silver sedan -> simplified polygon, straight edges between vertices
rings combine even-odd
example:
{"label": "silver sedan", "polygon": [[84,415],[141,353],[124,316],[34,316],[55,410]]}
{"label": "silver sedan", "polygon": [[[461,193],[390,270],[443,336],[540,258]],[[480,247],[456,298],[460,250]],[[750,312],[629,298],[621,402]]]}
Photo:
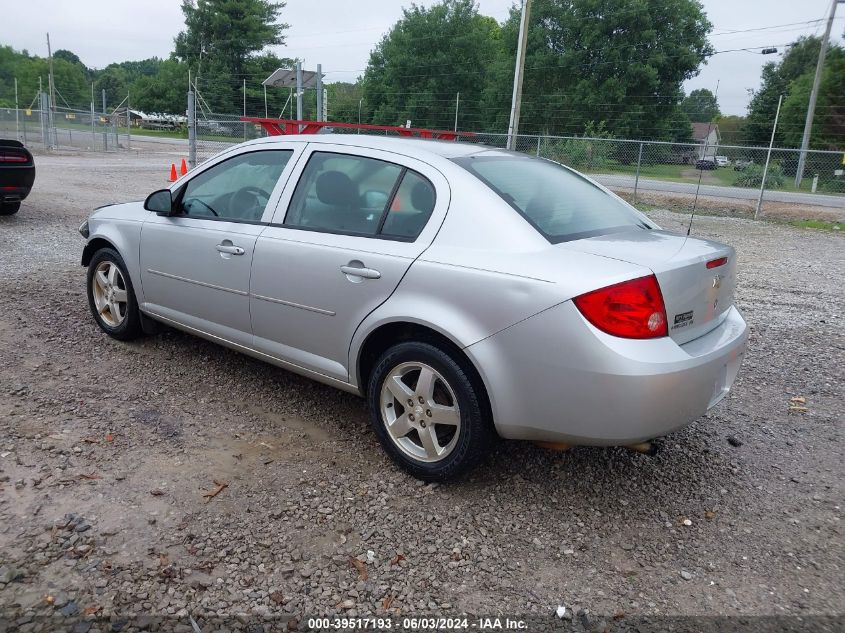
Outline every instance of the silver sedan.
{"label": "silver sedan", "polygon": [[462,473],[484,456],[496,437],[569,445],[634,445],[693,422],[726,395],[737,374],[747,340],[747,325],[733,304],[736,257],[733,249],[723,244],[663,231],[638,211],[590,179],[553,162],[479,145],[368,136],[321,135],[264,138],[232,147],[141,202],[108,206],[95,211],[80,229],[87,242],[83,252],[89,302],[95,321],[107,334],[124,341],[167,324],[366,398],[374,431],[391,457],[411,474],[424,480],[443,480]]}

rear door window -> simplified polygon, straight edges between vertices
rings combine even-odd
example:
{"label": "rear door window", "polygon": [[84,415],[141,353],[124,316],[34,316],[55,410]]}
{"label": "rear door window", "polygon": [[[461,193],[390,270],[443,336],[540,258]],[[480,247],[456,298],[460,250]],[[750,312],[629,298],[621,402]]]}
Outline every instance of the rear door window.
{"label": "rear door window", "polygon": [[434,187],[427,179],[415,172],[407,170],[393,200],[383,225],[382,234],[404,238],[416,238],[425,226],[434,208],[436,199]]}
{"label": "rear door window", "polygon": [[406,240],[414,240],[423,229],[434,207],[435,197],[434,189],[430,182],[416,172],[394,163],[363,156],[325,152],[314,152],[305,167],[291,199],[284,222],[284,226],[325,232]]}
{"label": "rear door window", "polygon": [[611,195],[582,176],[551,161],[514,155],[487,156],[483,153],[453,160],[483,181],[552,243],[557,243],[636,228],[647,229],[651,228],[639,213],[622,201]]}

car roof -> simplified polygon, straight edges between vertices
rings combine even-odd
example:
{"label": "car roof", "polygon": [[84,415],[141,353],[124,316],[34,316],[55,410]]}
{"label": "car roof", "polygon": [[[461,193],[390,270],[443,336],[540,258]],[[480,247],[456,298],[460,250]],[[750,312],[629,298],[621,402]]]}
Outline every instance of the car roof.
{"label": "car roof", "polygon": [[326,133],[322,134],[282,135],[253,140],[249,143],[265,144],[298,142],[309,143],[326,143],[392,151],[412,156],[434,155],[449,159],[458,158],[481,153],[511,155],[508,151],[486,145],[472,143],[392,136],[385,136],[365,134],[341,134]]}

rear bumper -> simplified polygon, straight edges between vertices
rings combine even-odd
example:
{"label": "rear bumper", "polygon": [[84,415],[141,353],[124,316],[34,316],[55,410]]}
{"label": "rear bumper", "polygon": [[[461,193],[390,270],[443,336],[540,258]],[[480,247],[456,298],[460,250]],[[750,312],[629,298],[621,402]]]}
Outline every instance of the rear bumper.
{"label": "rear bumper", "polygon": [[573,444],[616,445],[631,444],[660,436],[689,424],[726,396],[737,375],[747,340],[747,325],[738,311],[732,307],[720,325],[705,335],[680,346],[668,337],[652,340],[628,340],[607,335],[590,325],[571,302],[566,302],[515,325],[466,349],[484,379],[491,401],[497,431],[505,438],[562,442]]}
{"label": "rear bumper", "polygon": [[35,168],[33,165],[23,166],[4,166],[0,170],[0,201],[16,201],[25,199],[29,194],[34,182],[35,174]]}

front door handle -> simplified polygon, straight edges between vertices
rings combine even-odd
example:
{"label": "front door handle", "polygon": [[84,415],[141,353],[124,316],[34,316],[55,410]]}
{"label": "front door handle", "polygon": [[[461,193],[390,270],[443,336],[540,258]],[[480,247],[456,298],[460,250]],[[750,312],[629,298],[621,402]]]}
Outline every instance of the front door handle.
{"label": "front door handle", "polygon": [[381,273],[376,270],[368,268],[349,265],[345,265],[340,267],[341,272],[349,276],[358,277],[368,279],[378,279],[381,277]]}
{"label": "front door handle", "polygon": [[241,247],[235,246],[230,243],[221,243],[216,246],[216,249],[220,252],[239,256],[244,254],[245,250]]}

